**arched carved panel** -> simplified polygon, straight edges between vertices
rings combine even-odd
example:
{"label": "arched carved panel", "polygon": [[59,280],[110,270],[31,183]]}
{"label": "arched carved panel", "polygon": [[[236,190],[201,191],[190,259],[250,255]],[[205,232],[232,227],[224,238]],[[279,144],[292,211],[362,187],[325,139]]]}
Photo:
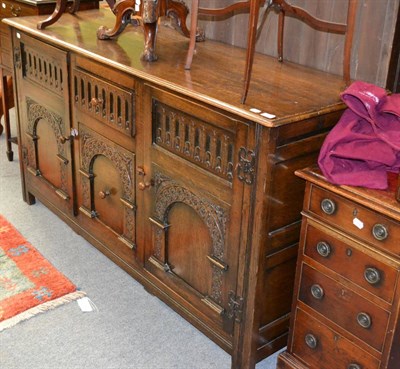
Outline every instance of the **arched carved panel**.
{"label": "arched carved panel", "polygon": [[49,110],[44,106],[38,103],[29,97],[26,97],[27,116],[28,120],[26,135],[31,139],[28,142],[28,154],[26,159],[28,168],[37,175],[41,175],[40,168],[40,160],[38,150],[38,140],[40,139],[37,134],[37,129],[38,123],[42,120],[46,122],[54,136],[54,140],[57,146],[57,156],[59,160],[59,170],[61,182],[61,189],[65,194],[69,194],[68,187],[68,172],[69,168],[67,164],[70,163],[68,159],[69,155],[68,150],[66,145],[61,143],[60,138],[65,136],[65,124],[62,117],[55,113]]}
{"label": "arched carved panel", "polygon": [[[169,212],[174,205],[179,202],[183,203],[195,211],[207,227],[212,242],[210,258],[223,262],[225,251],[226,226],[228,221],[227,211],[220,206],[214,204],[207,199],[199,196],[160,172],[155,172],[155,203],[154,216],[163,224],[168,225],[168,218]],[[222,304],[222,295],[223,275],[228,266],[223,269],[211,263],[212,271],[212,279],[211,294],[210,298],[218,304]],[[167,253],[163,248],[167,247],[167,243],[164,238],[163,230],[156,227],[155,231],[153,255],[160,259]]]}
{"label": "arched carved panel", "polygon": [[83,212],[93,217],[97,216],[94,204],[93,183],[94,179],[93,168],[94,163],[97,157],[102,156],[106,157],[115,167],[118,173],[119,179],[122,185],[122,193],[120,199],[124,207],[124,229],[122,237],[129,242],[134,241],[135,237],[135,177],[134,173],[135,168],[134,155],[115,145],[111,142],[87,128],[81,126],[79,130],[80,144],[80,160],[81,188]]}

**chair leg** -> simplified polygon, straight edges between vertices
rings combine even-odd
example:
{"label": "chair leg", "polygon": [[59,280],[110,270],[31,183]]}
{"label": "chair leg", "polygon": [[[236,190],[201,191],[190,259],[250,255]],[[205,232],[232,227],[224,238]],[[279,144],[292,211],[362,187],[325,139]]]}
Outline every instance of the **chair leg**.
{"label": "chair leg", "polygon": [[250,5],[250,13],[248,33],[248,43],[246,55],[246,63],[244,75],[244,81],[242,93],[241,103],[245,104],[248,92],[250,82],[253,63],[254,59],[256,39],[257,39],[257,28],[259,12],[260,4],[260,0],[253,0]]}
{"label": "chair leg", "polygon": [[350,85],[350,74],[351,52],[353,39],[355,24],[355,19],[357,10],[358,0],[349,0],[346,31],[345,43],[344,47],[343,70],[343,77],[346,85]]}
{"label": "chair leg", "polygon": [[283,46],[284,28],[285,14],[283,10],[282,9],[279,13],[278,22],[278,42],[277,40],[278,48],[278,59],[281,63],[283,60]]}
{"label": "chair leg", "polygon": [[185,69],[190,71],[193,58],[196,42],[196,37],[198,20],[198,16],[199,0],[192,0],[191,13],[191,18],[190,37],[189,46],[188,50],[185,65]]}

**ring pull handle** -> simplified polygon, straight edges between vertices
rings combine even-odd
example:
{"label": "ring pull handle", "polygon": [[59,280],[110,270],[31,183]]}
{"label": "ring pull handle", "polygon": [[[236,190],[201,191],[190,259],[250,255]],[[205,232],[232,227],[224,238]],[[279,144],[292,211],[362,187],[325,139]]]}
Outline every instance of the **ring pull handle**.
{"label": "ring pull handle", "polygon": [[306,334],[305,338],[305,342],[308,347],[312,349],[315,349],[317,347],[318,343],[318,341],[316,337],[312,334]]}
{"label": "ring pull handle", "polygon": [[324,241],[320,241],[319,243],[318,241],[316,248],[319,255],[325,258],[329,257],[331,253],[331,247],[328,243]]}
{"label": "ring pull handle", "polygon": [[325,294],[323,289],[320,285],[316,284],[312,285],[310,290],[313,297],[318,300],[322,300]]}
{"label": "ring pull handle", "polygon": [[372,324],[372,320],[369,314],[368,314],[364,312],[360,312],[357,316],[357,321],[360,326],[365,329],[369,329],[370,328]]}
{"label": "ring pull handle", "polygon": [[375,268],[371,267],[369,267],[365,269],[364,273],[364,277],[367,282],[372,285],[378,284],[381,280],[381,274],[379,270]]}
{"label": "ring pull handle", "polygon": [[350,363],[347,367],[347,369],[362,369],[362,366],[356,363]]}
{"label": "ring pull handle", "polygon": [[330,199],[326,198],[322,200],[320,205],[322,210],[325,214],[330,215],[334,214],[336,210],[336,205],[334,201]]}
{"label": "ring pull handle", "polygon": [[385,225],[381,224],[376,224],[373,226],[372,233],[373,235],[376,240],[381,241],[385,240],[389,235],[389,233]]}

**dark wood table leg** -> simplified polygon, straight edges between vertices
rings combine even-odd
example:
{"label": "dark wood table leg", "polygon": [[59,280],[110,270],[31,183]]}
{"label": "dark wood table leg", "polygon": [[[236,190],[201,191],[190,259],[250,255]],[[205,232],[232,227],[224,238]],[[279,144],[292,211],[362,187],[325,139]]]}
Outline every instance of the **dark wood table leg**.
{"label": "dark wood table leg", "polygon": [[143,0],[140,10],[135,7],[136,3],[135,0],[123,0],[116,2],[109,0],[107,2],[116,17],[115,25],[112,29],[102,25],[97,32],[98,39],[105,40],[112,39],[118,36],[125,28],[129,23],[135,26],[139,25],[138,19],[131,19],[132,14],[141,16],[144,30],[144,51],[142,54],[141,59],[145,61],[152,62],[157,60],[157,56],[155,50],[158,22],[159,16],[168,16],[174,19],[176,24],[185,36],[190,37],[190,32],[186,25],[186,19],[189,13],[188,7],[183,1],[163,0]]}
{"label": "dark wood table leg", "polygon": [[79,10],[80,0],[74,0],[69,8],[67,5],[68,0],[57,0],[55,9],[51,15],[46,20],[39,22],[38,21],[37,28],[41,30],[45,28],[48,26],[53,24],[58,21],[58,20],[61,16],[66,10],[72,14]]}
{"label": "dark wood table leg", "polygon": [[189,10],[187,6],[183,1],[169,0],[161,0],[160,7],[160,16],[167,16],[173,18],[176,24],[181,31],[186,37],[190,37],[190,31],[187,27],[186,23],[188,14],[189,14]]}
{"label": "dark wood table leg", "polygon": [[9,103],[8,98],[10,93],[8,89],[7,78],[0,69],[0,80],[2,95],[1,101],[4,115],[4,126],[6,142],[6,151],[7,157],[9,161],[13,161],[13,156],[12,145],[13,139],[11,136],[10,122],[9,109]]}
{"label": "dark wood table leg", "polygon": [[135,0],[122,0],[112,6],[112,2],[108,2],[111,9],[116,17],[116,20],[113,28],[111,29],[104,26],[99,27],[97,31],[97,38],[101,40],[107,40],[112,39],[116,37],[125,29],[128,24],[138,25],[138,23],[131,19],[131,15],[135,13]]}
{"label": "dark wood table leg", "polygon": [[141,56],[142,60],[150,62],[156,61],[158,58],[155,52],[155,47],[157,30],[159,14],[160,10],[160,5],[159,0],[143,0],[142,16],[144,32],[145,43],[144,44],[144,51]]}
{"label": "dark wood table leg", "polygon": [[54,11],[46,20],[39,22],[38,21],[37,28],[39,29],[43,29],[48,26],[54,24],[61,16],[65,11],[67,6],[67,0],[57,0],[56,2],[56,6]]}

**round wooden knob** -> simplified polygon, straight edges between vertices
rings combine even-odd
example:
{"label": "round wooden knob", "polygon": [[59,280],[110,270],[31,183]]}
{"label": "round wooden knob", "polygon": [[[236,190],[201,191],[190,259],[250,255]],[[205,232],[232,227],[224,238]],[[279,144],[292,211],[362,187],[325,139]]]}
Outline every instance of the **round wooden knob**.
{"label": "round wooden knob", "polygon": [[152,179],[149,180],[151,181],[145,182],[147,181],[139,182],[138,185],[139,190],[143,190],[142,191],[151,187],[154,186],[154,180]]}
{"label": "round wooden knob", "polygon": [[143,191],[148,188],[151,187],[151,183],[149,182],[139,182],[138,185],[139,190]]}
{"label": "round wooden knob", "polygon": [[99,193],[99,197],[102,199],[104,199],[110,195],[111,195],[111,192],[108,190],[104,190],[106,191],[100,191]]}

